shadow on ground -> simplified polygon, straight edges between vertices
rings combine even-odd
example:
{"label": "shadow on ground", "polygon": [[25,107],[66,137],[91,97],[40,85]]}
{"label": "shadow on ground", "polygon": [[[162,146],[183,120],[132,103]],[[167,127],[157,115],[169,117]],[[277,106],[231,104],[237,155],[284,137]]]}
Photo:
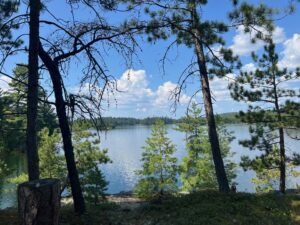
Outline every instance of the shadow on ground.
{"label": "shadow on ground", "polygon": [[[229,194],[222,194],[212,191],[205,191],[188,195],[183,195],[166,199],[161,204],[148,202],[128,196],[110,197],[108,202],[97,205],[89,205],[86,215],[79,217],[73,214],[72,205],[63,205],[61,211],[61,225],[203,225],[295,225],[300,224],[300,195],[294,194],[284,196],[273,194],[247,194],[243,193]],[[0,225],[19,225],[16,209],[7,209],[0,211]]]}

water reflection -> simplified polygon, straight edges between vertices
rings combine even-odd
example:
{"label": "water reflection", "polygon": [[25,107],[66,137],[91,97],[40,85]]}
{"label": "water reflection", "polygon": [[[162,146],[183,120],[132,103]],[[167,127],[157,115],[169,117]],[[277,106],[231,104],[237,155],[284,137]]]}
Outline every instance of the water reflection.
{"label": "water reflection", "polygon": [[15,191],[16,187],[14,184],[10,184],[5,182],[5,180],[11,178],[19,176],[26,168],[26,161],[24,155],[25,154],[14,152],[4,157],[6,158],[2,159],[6,162],[7,166],[12,173],[8,176],[3,179],[0,179],[0,208],[5,208],[13,206],[17,204],[17,200]]}
{"label": "water reflection", "polygon": [[[141,166],[141,155],[146,138],[150,136],[151,132],[151,128],[147,126],[130,126],[119,128],[101,134],[101,148],[109,148],[109,155],[113,162],[112,164],[104,165],[103,164],[102,169],[106,177],[109,182],[108,193],[117,193],[123,191],[131,191],[137,180],[135,173]],[[260,152],[256,151],[250,151],[238,144],[238,140],[249,138],[248,126],[240,124],[234,124],[232,125],[227,125],[227,129],[234,132],[236,138],[231,144],[231,150],[235,153],[233,157],[234,162],[239,163],[241,155],[248,155],[251,157],[255,157]],[[255,190],[251,180],[256,174],[252,171],[248,171],[246,172],[241,169],[237,170],[238,175],[236,181],[238,183],[237,188],[238,191],[249,192],[254,192]],[[177,148],[176,157],[181,161],[182,157],[186,155],[184,137],[185,139],[185,134],[174,130],[174,126],[170,125],[168,127],[168,135]],[[9,176],[13,177],[18,175],[25,169],[26,163],[22,154],[11,154],[6,160],[8,165],[14,173]],[[10,207],[16,204],[16,197],[15,192],[5,192],[2,190],[11,188],[13,185],[4,184],[2,179],[0,186],[0,208]],[[296,151],[300,143],[286,136],[287,145],[290,150]],[[294,183],[300,181],[297,178]]]}

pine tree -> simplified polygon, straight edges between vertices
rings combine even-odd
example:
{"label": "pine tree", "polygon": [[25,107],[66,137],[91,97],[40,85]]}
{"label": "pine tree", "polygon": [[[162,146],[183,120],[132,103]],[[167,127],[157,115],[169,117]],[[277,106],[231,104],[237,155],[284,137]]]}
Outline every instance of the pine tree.
{"label": "pine tree", "polygon": [[107,189],[108,183],[105,179],[104,175],[99,167],[104,164],[111,163],[111,161],[107,154],[109,149],[104,149],[100,150],[99,146],[101,141],[97,138],[97,135],[86,129],[82,129],[80,123],[78,123],[73,126],[73,138],[75,158],[78,170],[78,173],[80,178],[80,182],[82,186],[83,194],[86,200],[93,202],[97,204],[100,200],[105,198],[105,193]]}
{"label": "pine tree", "polygon": [[[8,91],[3,92],[0,97],[0,101],[2,106],[0,110],[0,126],[1,130],[0,137],[3,141],[3,147],[6,152],[15,151],[20,151],[24,152],[26,148],[25,144],[26,136],[26,120],[27,122],[26,113],[27,101],[26,97],[27,89],[27,85],[28,69],[26,65],[17,65],[13,71],[12,81],[8,85]],[[45,127],[49,128],[50,133],[57,128],[57,122],[54,110],[50,105],[44,102],[40,101],[38,107],[39,112],[37,118],[37,130],[40,131]],[[44,90],[39,89],[39,98],[42,100],[46,98],[47,94]]]}
{"label": "pine tree", "polygon": [[[99,146],[100,142],[96,135],[84,128],[82,128],[80,123],[74,125],[74,134],[73,139],[75,154],[75,158],[77,165],[80,181],[85,199],[95,204],[99,203],[99,201],[105,199],[105,193],[107,189],[108,183],[105,178],[105,177],[100,168],[101,165],[111,162],[107,154],[108,150],[106,149],[100,150]],[[53,132],[50,132],[48,128],[44,128],[39,133],[39,159],[40,174],[41,178],[55,178],[62,181],[62,192],[66,189],[70,190],[70,185],[67,174],[66,163],[63,154],[61,135],[56,128]],[[17,177],[10,180],[11,183],[20,183],[25,182],[28,178],[27,174],[24,173]]]}
{"label": "pine tree", "polygon": [[62,180],[65,179],[66,175],[66,167],[64,158],[62,154],[61,153],[61,139],[60,134],[56,131],[50,133],[48,128],[44,128],[44,129],[40,131],[39,136],[39,146],[38,144],[39,156],[40,159],[39,164],[40,170],[40,174],[42,178],[54,178]]}
{"label": "pine tree", "polygon": [[[211,93],[210,83],[209,79],[216,75],[223,76],[231,72],[232,67],[237,66],[237,57],[233,57],[231,50],[224,48],[225,42],[220,34],[228,32],[228,26],[222,21],[213,21],[203,19],[203,12],[202,8],[207,4],[207,0],[192,0],[184,1],[180,0],[170,1],[158,0],[160,1],[127,0],[135,4],[139,4],[144,6],[144,10],[150,17],[149,22],[146,27],[146,32],[150,41],[155,41],[159,39],[165,40],[175,38],[166,51],[167,55],[171,47],[176,44],[185,46],[192,49],[195,55],[195,61],[188,65],[180,77],[178,89],[174,90],[175,94],[175,99],[179,101],[184,88],[188,84],[188,79],[193,77],[200,80],[199,88],[197,88],[196,93],[201,92],[203,99],[209,138],[219,189],[222,192],[228,192],[229,188],[228,179],[226,174],[223,160],[221,154],[219,139],[216,124]],[[217,52],[213,50],[215,46],[221,46],[220,50]],[[163,62],[167,61],[165,56]]]}
{"label": "pine tree", "polygon": [[[48,71],[52,82],[53,93],[55,97],[55,106],[63,140],[65,157],[67,162],[68,174],[70,180],[74,204],[75,213],[82,214],[85,212],[85,205],[75,161],[74,154],[74,149],[72,141],[72,133],[70,127],[70,122],[75,114],[84,118],[90,118],[97,129],[100,127],[96,118],[102,116],[102,100],[111,98],[104,98],[105,95],[115,91],[117,85],[105,62],[108,55],[103,58],[103,53],[113,52],[113,57],[117,54],[123,58],[126,66],[131,65],[132,57],[135,52],[136,42],[133,35],[138,31],[135,27],[127,26],[126,23],[117,24],[108,20],[104,15],[106,13],[120,12],[118,5],[119,1],[68,1],[62,3],[69,8],[71,13],[64,15],[60,18],[47,18],[50,20],[42,22],[51,29],[54,29],[57,35],[40,38],[39,43],[39,55],[41,60]],[[64,82],[67,71],[61,68],[70,68],[66,65],[73,65],[75,61],[80,63],[80,67],[83,68],[79,83],[83,85],[88,84],[88,93],[78,92],[69,94]],[[82,10],[86,10],[87,17],[84,18],[80,15]],[[76,61],[83,56],[87,60],[81,61]],[[48,4],[44,3],[43,7],[47,8]],[[56,23],[59,19],[63,24]]]}
{"label": "pine tree", "polygon": [[[279,57],[276,52],[275,45],[270,38],[267,44],[264,48],[264,52],[260,58],[253,53],[252,56],[253,60],[256,64],[256,70],[252,72],[241,72],[234,83],[230,85],[232,97],[238,101],[243,101],[252,103],[246,113],[242,112],[240,114],[242,121],[251,125],[249,129],[251,136],[250,140],[241,141],[241,144],[251,149],[249,150],[258,149],[263,153],[252,161],[247,157],[243,157],[243,166],[245,169],[250,168],[256,170],[261,167],[256,164],[261,164],[267,169],[277,168],[280,172],[280,191],[284,194],[286,187],[286,165],[287,161],[293,161],[293,158],[287,158],[286,152],[287,148],[285,142],[285,133],[291,126],[292,121],[296,118],[293,113],[289,108],[294,97],[300,97],[300,91],[285,86],[284,84],[292,80],[299,79],[300,73],[300,69],[292,70],[279,67]],[[285,102],[288,98],[290,100]]]}
{"label": "pine tree", "polygon": [[26,139],[26,148],[28,164],[29,181],[39,179],[39,171],[38,144],[37,138],[38,134],[37,127],[38,103],[39,79],[39,32],[39,27],[40,23],[39,19],[40,15],[41,4],[40,0],[29,0],[29,8],[30,12],[29,17],[29,42],[28,63],[27,102],[27,116]]}
{"label": "pine tree", "polygon": [[[182,186],[182,190],[190,192],[198,191],[202,189],[211,188],[217,188],[218,185],[214,168],[213,161],[207,128],[202,124],[201,109],[197,107],[197,103],[192,103],[191,108],[189,108],[187,114],[178,125],[177,130],[186,133],[186,144],[187,156],[183,158],[183,160],[180,166],[180,171]],[[236,165],[229,159],[232,155],[230,151],[229,143],[234,139],[221,124],[219,120],[218,130],[220,137],[220,144],[222,156],[224,158],[225,168],[228,178],[230,184],[232,184],[235,177],[235,169]]]}
{"label": "pine tree", "polygon": [[137,171],[137,173],[141,178],[137,184],[135,188],[135,192],[139,197],[148,198],[158,198],[160,199],[167,194],[170,194],[176,191],[177,187],[176,183],[177,181],[176,177],[177,173],[177,158],[173,156],[173,155],[176,150],[175,145],[171,143],[170,139],[167,137],[167,133],[165,125],[162,121],[158,120],[153,127],[151,135],[146,141],[146,146],[143,147],[144,151],[142,154],[142,161],[143,165],[141,170]]}
{"label": "pine tree", "polygon": [[[222,159],[213,106],[213,100],[211,94],[210,81],[215,75],[223,77],[232,72],[236,68],[241,66],[238,57],[234,56],[231,50],[225,47],[224,33],[228,32],[230,27],[243,25],[246,32],[250,32],[255,26],[262,26],[268,30],[273,30],[272,21],[273,10],[262,4],[257,6],[244,2],[241,3],[237,0],[232,0],[233,11],[229,13],[229,17],[233,22],[227,25],[224,21],[207,19],[205,10],[208,0],[176,0],[172,1],[164,0],[151,1],[143,0],[122,0],[129,3],[129,9],[136,9],[139,5],[150,17],[145,26],[144,17],[141,23],[141,27],[146,26],[145,31],[148,36],[148,40],[154,42],[159,39],[165,40],[169,39],[173,40],[167,48],[162,61],[166,61],[171,48],[176,45],[183,45],[192,49],[195,55],[195,61],[188,65],[180,76],[178,86],[174,91],[174,99],[179,102],[181,95],[188,84],[188,80],[195,77],[200,80],[199,89],[196,90],[194,96],[198,93],[202,93],[210,143],[220,192],[229,192],[228,180],[225,171],[223,159]],[[261,32],[259,32],[256,37],[261,39]]]}
{"label": "pine tree", "polygon": [[22,40],[18,40],[18,41],[13,40],[12,31],[19,28],[19,24],[16,22],[12,20],[10,20],[13,14],[17,12],[19,7],[20,1],[16,0],[4,0],[0,2],[0,49],[5,52],[13,47],[18,47],[22,44]]}

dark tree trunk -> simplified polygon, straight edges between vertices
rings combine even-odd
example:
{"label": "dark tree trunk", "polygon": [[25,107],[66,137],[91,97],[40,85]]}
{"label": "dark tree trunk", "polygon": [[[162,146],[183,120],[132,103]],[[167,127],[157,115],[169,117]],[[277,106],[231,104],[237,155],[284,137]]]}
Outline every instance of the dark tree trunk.
{"label": "dark tree trunk", "polygon": [[37,180],[24,183],[18,186],[18,200],[19,214],[21,221],[21,225],[58,225],[59,223],[60,194],[60,181],[55,179],[44,179],[42,180]]}
{"label": "dark tree trunk", "polygon": [[225,170],[223,159],[221,153],[219,141],[217,131],[215,119],[213,110],[212,101],[209,83],[207,72],[204,55],[202,47],[200,43],[196,43],[196,49],[199,67],[200,71],[202,91],[203,96],[207,122],[208,126],[208,133],[211,146],[212,153],[216,174],[220,192],[229,192],[230,190]]}
{"label": "dark tree trunk", "polygon": [[[284,135],[284,131],[282,127],[281,126],[278,130],[279,134],[279,140],[280,160],[280,167],[279,165],[280,171],[280,191],[281,193],[285,193],[286,185],[286,163],[285,146]],[[277,115],[278,122],[281,124],[282,122],[282,117],[279,104],[279,100],[277,90],[276,78],[276,74],[273,73],[273,86],[275,102],[275,107]]]}
{"label": "dark tree trunk", "polygon": [[279,135],[280,159],[280,191],[281,193],[285,193],[286,185],[286,159],[285,152],[284,137],[284,133],[283,128],[279,128]]}
{"label": "dark tree trunk", "polygon": [[43,48],[41,44],[40,45],[39,54],[41,58],[48,70],[52,81],[55,97],[55,102],[57,114],[59,120],[59,124],[63,140],[64,151],[67,164],[68,173],[72,192],[74,203],[75,213],[81,214],[85,212],[85,205],[79,180],[78,172],[76,166],[73,148],[72,141],[71,131],[70,129],[66,111],[66,106],[63,95],[63,89],[62,78],[58,67],[58,63],[53,60]]}
{"label": "dark tree trunk", "polygon": [[28,65],[29,69],[28,74],[28,84],[27,107],[27,135],[26,144],[28,164],[28,170],[29,180],[39,179],[39,165],[37,143],[37,125],[38,91],[38,83],[39,79],[38,64],[39,38],[39,22],[40,4],[40,0],[30,0],[30,7],[29,38],[29,58]]}
{"label": "dark tree trunk", "polygon": [[217,131],[215,119],[213,109],[211,94],[209,83],[208,74],[206,65],[206,61],[203,49],[203,46],[201,42],[201,35],[197,29],[197,25],[199,18],[197,14],[195,0],[192,0],[190,5],[192,13],[191,17],[194,24],[194,30],[193,28],[195,48],[198,64],[200,72],[200,77],[205,110],[208,127],[208,133],[211,146],[212,153],[215,169],[215,170],[220,192],[229,192],[230,190],[222,157],[220,147]]}

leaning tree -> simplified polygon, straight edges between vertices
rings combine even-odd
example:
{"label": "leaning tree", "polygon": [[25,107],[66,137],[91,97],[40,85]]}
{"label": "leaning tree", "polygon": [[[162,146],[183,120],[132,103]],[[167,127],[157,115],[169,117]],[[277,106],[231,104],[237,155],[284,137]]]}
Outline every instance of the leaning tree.
{"label": "leaning tree", "polygon": [[230,73],[236,68],[241,66],[237,57],[233,55],[231,50],[225,47],[225,42],[222,35],[233,28],[243,25],[245,26],[245,31],[249,31],[256,25],[263,25],[271,27],[271,23],[267,18],[271,15],[271,11],[261,4],[258,8],[246,3],[239,4],[238,1],[233,1],[234,10],[230,15],[231,22],[217,21],[209,19],[205,19],[205,7],[208,2],[207,0],[190,0],[186,1],[180,0],[171,1],[165,0],[152,1],[140,0],[124,0],[129,6],[127,7],[136,9],[138,6],[150,16],[146,19],[143,16],[140,20],[140,24],[147,24],[145,31],[150,41],[154,41],[158,39],[168,40],[173,40],[167,49],[165,54],[162,60],[164,65],[168,58],[168,54],[174,45],[183,45],[192,49],[194,53],[192,63],[187,66],[182,73],[178,81],[178,86],[174,91],[175,104],[179,101],[182,93],[191,79],[198,79],[200,84],[193,95],[193,97],[197,97],[201,93],[203,98],[208,128],[208,132],[218,185],[221,192],[229,192],[228,180],[225,172],[224,163],[221,154],[219,140],[214,113],[213,104],[213,99],[210,86],[210,79],[216,76],[223,77]]}
{"label": "leaning tree", "polygon": [[[109,69],[106,64],[106,60],[109,56],[108,51],[112,54],[118,54],[122,56],[127,66],[129,66],[136,47],[136,43],[132,35],[139,30],[132,23],[110,24],[102,15],[107,11],[113,11],[117,10],[117,5],[112,2],[106,1],[102,2],[94,1],[72,1],[67,4],[70,8],[71,16],[69,21],[61,20],[56,17],[52,20],[45,19],[40,20],[41,24],[51,30],[51,35],[46,38],[40,38],[39,51],[39,55],[50,76],[52,82],[55,99],[55,105],[62,135],[65,155],[67,163],[68,174],[74,199],[74,203],[75,211],[81,213],[85,211],[84,203],[78,177],[72,142],[70,124],[73,118],[77,116],[87,117],[95,122],[96,128],[98,120],[97,118],[101,117],[103,100],[111,97],[111,92],[117,88],[114,77],[109,73]],[[69,92],[65,86],[64,77],[71,77],[70,69],[74,63],[79,63],[81,69],[80,76],[80,88],[78,93]],[[85,7],[93,16],[85,18],[76,18],[76,9],[80,10]],[[46,11],[48,6],[44,6]]]}
{"label": "leaning tree", "polygon": [[[95,119],[101,117],[104,100],[114,99],[113,95],[113,91],[117,89],[117,84],[113,76],[109,71],[108,61],[107,58],[118,55],[124,59],[124,67],[130,67],[135,50],[137,46],[133,36],[140,28],[136,27],[136,24],[129,21],[125,22],[121,22],[109,23],[104,16],[106,12],[120,11],[118,8],[117,1],[68,1],[62,3],[66,13],[62,15],[54,11],[53,13],[49,8],[49,2],[42,2],[41,6],[41,13],[39,21],[40,29],[39,41],[34,46],[38,46],[38,53],[42,63],[40,66],[40,74],[43,79],[41,85],[45,86],[47,83],[44,78],[50,75],[51,85],[47,87],[53,94],[48,96],[43,101],[55,106],[63,141],[63,145],[67,166],[69,179],[74,202],[75,211],[80,214],[85,211],[85,207],[77,171],[72,142],[72,138],[71,125],[73,118],[83,117],[90,119],[94,122],[96,127],[101,120]],[[28,13],[17,15],[9,20],[14,24],[26,25],[28,22]],[[20,52],[27,52],[27,48],[20,47],[15,49],[11,48],[5,49],[3,60]],[[79,80],[78,87],[70,91],[65,84],[66,77],[75,80]],[[29,34],[23,33],[13,39],[18,40]],[[55,103],[50,101],[52,95],[55,97]],[[116,64],[109,62],[114,66]]]}

